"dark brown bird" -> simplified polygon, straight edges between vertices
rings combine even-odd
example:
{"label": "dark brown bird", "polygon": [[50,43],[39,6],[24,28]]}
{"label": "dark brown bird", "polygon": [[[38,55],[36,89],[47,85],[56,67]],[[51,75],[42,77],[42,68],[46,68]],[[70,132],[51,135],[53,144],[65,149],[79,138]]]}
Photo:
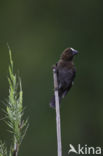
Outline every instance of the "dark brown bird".
{"label": "dark brown bird", "polygon": [[[59,61],[57,62],[56,67],[57,72],[58,84],[59,99],[61,102],[61,99],[65,97],[69,91],[72,86],[73,82],[75,77],[76,71],[73,61],[73,57],[77,54],[78,54],[78,51],[72,48],[68,48],[64,50],[61,56]],[[54,95],[51,101],[50,104],[51,107],[55,108],[55,96]]]}

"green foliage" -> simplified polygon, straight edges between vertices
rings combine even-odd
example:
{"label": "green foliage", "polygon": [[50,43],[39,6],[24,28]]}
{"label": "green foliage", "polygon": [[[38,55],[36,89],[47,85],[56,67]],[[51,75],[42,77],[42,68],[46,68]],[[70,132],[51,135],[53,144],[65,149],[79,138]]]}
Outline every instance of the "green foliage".
{"label": "green foliage", "polygon": [[4,142],[3,144],[1,140],[0,142],[0,156],[7,156],[7,147],[6,149]]}
{"label": "green foliage", "polygon": [[[12,133],[13,137],[9,152],[9,156],[13,155],[17,156],[19,151],[20,145],[26,133],[28,126],[28,121],[26,120],[22,120],[23,114],[23,94],[21,80],[19,77],[18,79],[15,73],[14,75],[13,68],[13,63],[12,56],[10,48],[9,49],[10,62],[9,69],[9,75],[8,79],[9,85],[9,90],[8,103],[6,109],[6,115],[8,119],[6,122],[9,128],[11,133]],[[4,143],[3,145],[1,141],[0,146],[0,156],[7,156],[7,148],[6,148]]]}

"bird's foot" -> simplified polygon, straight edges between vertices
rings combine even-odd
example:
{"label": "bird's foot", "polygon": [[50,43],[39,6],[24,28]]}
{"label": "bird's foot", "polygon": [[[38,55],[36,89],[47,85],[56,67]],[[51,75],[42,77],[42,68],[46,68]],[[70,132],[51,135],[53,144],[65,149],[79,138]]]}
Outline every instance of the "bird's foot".
{"label": "bird's foot", "polygon": [[57,62],[56,64],[52,66],[52,68],[56,73],[57,71]]}

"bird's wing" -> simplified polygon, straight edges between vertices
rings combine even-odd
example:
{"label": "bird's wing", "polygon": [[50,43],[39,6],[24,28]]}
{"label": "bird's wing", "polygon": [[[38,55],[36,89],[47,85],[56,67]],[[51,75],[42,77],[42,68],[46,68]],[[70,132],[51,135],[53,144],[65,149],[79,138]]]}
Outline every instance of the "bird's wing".
{"label": "bird's wing", "polygon": [[59,90],[59,96],[63,98],[64,98],[66,94],[67,94],[70,89],[72,85],[73,79],[74,81],[75,74],[75,70],[70,70],[72,69],[68,70],[66,69],[64,70],[65,69],[61,70],[58,72],[58,76]]}
{"label": "bird's wing", "polygon": [[59,87],[60,89],[63,85],[63,88],[67,88],[71,85],[73,80],[74,80],[75,74],[75,70],[69,69],[71,70],[63,69],[61,70],[59,70],[58,73]]}

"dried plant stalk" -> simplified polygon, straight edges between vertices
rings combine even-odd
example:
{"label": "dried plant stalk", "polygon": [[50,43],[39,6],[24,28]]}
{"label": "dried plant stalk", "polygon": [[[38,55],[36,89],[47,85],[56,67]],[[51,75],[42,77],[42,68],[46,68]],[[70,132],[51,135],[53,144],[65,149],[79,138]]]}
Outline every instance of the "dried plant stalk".
{"label": "dried plant stalk", "polygon": [[61,135],[61,129],[60,114],[60,109],[59,98],[58,91],[58,87],[57,72],[56,67],[57,66],[53,67],[53,72],[54,86],[55,100],[56,114],[56,121],[57,135],[57,152],[58,156],[62,156],[62,150]]}

